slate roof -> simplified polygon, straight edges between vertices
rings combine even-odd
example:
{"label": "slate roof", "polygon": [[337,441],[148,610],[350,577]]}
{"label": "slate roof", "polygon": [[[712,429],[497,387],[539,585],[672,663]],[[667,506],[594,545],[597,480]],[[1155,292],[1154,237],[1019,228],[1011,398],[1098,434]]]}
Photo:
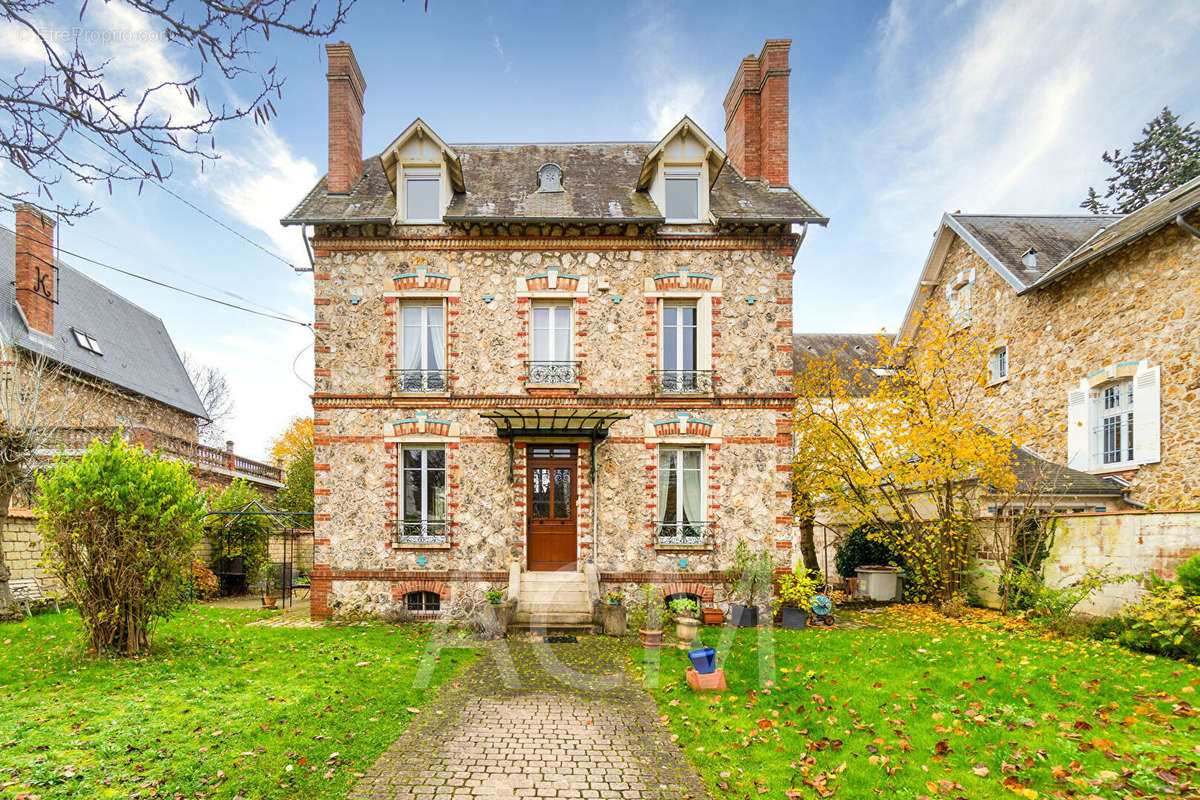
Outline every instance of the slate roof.
{"label": "slate roof", "polygon": [[[19,348],[47,356],[75,371],[95,377],[153,399],[198,417],[206,418],[206,412],[161,319],[57,259],[58,275],[53,338],[29,332],[15,302],[15,232],[0,225],[0,324]],[[75,328],[95,337],[104,355],[97,355],[80,347],[70,329]]]}
{"label": "slate roof", "polygon": [[[953,214],[948,217],[961,227],[960,233],[973,245],[991,255],[992,264],[1002,275],[1006,272],[1018,290],[1032,286],[1064,259],[1100,230],[1121,220],[1121,216],[1097,215],[983,215]],[[1037,251],[1037,266],[1031,269],[1022,263],[1022,257],[1031,247]]]}
{"label": "slate roof", "polygon": [[1200,208],[1200,176],[1112,223],[1075,249],[1034,285],[1039,286],[1049,283],[1074,270],[1174,221],[1177,215],[1188,216]]}
{"label": "slate roof", "polygon": [[[872,371],[878,361],[879,334],[801,334],[793,334],[793,363],[796,374],[800,374],[809,359],[833,357],[857,396],[863,396],[873,388],[879,377]],[[856,362],[872,365],[866,369],[859,367]],[[852,381],[856,375],[860,376],[861,381]]]}
{"label": "slate roof", "polygon": [[[641,166],[655,142],[608,142],[602,143],[484,144],[449,144],[460,157],[466,191],[454,195],[444,217],[448,221],[551,220],[659,223],[665,217],[646,191],[636,191]],[[364,159],[364,175],[346,196],[328,196],[324,176],[282,223],[286,225],[389,222],[395,213],[395,197],[379,156]],[[710,195],[710,208],[720,222],[810,222],[821,225],[829,221],[791,188],[769,188],[760,182],[744,180],[730,164],[724,165]],[[537,193],[537,168],[550,161],[562,167],[564,193]]]}
{"label": "slate roof", "polygon": [[1069,496],[1075,495],[1121,497],[1124,493],[1121,486],[1104,478],[1054,463],[1039,456],[1024,448],[1013,445],[1011,467],[1017,480],[1017,493]]}

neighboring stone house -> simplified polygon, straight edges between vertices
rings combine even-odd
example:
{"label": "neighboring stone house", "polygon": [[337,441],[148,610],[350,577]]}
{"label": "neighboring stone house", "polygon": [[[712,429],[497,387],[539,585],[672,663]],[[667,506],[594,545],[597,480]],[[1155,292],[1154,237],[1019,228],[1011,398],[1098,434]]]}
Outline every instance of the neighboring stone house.
{"label": "neighboring stone house", "polygon": [[313,617],[397,605],[422,614],[446,608],[463,589],[505,584],[525,615],[543,598],[550,623],[585,622],[600,590],[652,582],[669,594],[690,594],[713,601],[738,539],[790,563],[793,533],[789,512],[792,262],[808,225],[827,221],[788,185],[788,40],[770,40],[759,55],[743,59],[725,101],[727,147],[723,149],[686,116],[659,142],[450,144],[418,118],[378,155],[362,159],[363,77],[348,44],[329,45],[329,172],[282,223],[310,226],[315,268],[316,565],[312,574]]}
{"label": "neighboring stone house", "polygon": [[991,381],[983,401],[982,418],[1002,430],[1024,428],[1030,432],[1029,448],[1042,457],[1125,487],[1127,503],[1168,507],[1196,507],[1200,494],[1200,311],[1200,178],[1126,216],[1041,216],[945,214],[905,317],[900,336],[920,344],[919,317],[926,308],[951,315],[965,331],[989,343]]}
{"label": "neighboring stone house", "polygon": [[48,461],[56,452],[78,453],[97,437],[107,437],[120,430],[126,438],[193,464],[200,485],[227,484],[235,475],[246,478],[269,493],[282,484],[277,468],[234,455],[231,442],[224,450],[198,444],[198,422],[206,413],[162,320],[56,258],[54,221],[30,204],[16,204],[15,231],[0,226],[0,336],[5,348],[3,370],[28,370],[30,353],[47,359],[39,404],[40,424],[53,427],[41,456]]}

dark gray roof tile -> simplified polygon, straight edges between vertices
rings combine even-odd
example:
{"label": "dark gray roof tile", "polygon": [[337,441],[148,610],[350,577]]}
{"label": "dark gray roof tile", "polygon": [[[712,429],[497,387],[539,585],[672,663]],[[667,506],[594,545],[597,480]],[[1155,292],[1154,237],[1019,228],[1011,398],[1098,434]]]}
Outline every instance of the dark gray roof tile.
{"label": "dark gray roof tile", "polygon": [[[0,324],[17,347],[51,358],[71,369],[143,395],[199,417],[207,415],[161,319],[57,259],[57,303],[54,308],[54,334],[52,338],[30,334],[16,305],[14,294],[16,236],[12,230],[0,226]],[[73,327],[95,337],[104,355],[96,355],[80,346],[70,331]]]}

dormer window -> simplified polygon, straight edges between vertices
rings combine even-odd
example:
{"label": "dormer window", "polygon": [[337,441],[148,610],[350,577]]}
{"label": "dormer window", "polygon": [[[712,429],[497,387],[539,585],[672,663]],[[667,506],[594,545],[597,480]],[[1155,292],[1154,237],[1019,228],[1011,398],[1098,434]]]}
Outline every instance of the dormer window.
{"label": "dormer window", "polygon": [[441,170],[436,167],[403,167],[403,219],[408,222],[440,223],[442,219],[441,194]]}
{"label": "dormer window", "polygon": [[97,340],[92,336],[76,328],[71,328],[71,331],[78,345],[82,348],[97,355],[103,355],[103,352]]}
{"label": "dormer window", "polygon": [[537,192],[544,193],[562,192],[564,189],[562,180],[563,176],[562,170],[557,164],[551,163],[546,163],[539,168],[537,175]]}
{"label": "dormer window", "polygon": [[665,193],[665,217],[668,222],[700,222],[700,200],[701,168],[697,167],[664,167]]}

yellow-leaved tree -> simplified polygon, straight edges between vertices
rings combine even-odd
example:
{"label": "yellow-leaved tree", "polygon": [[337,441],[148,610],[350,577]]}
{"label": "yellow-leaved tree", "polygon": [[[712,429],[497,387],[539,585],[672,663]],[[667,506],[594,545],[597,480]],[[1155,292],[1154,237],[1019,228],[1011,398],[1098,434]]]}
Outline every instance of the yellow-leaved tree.
{"label": "yellow-leaved tree", "polygon": [[986,384],[986,344],[939,313],[927,313],[919,323],[920,346],[882,336],[874,363],[859,363],[849,372],[832,357],[808,359],[796,376],[797,405],[794,428],[796,451],[793,475],[798,511],[814,516],[818,511],[849,527],[866,526],[904,560],[908,595],[943,603],[961,592],[974,549],[981,492],[1009,492],[1015,487],[1011,437],[979,424],[978,409]]}
{"label": "yellow-leaved tree", "polygon": [[313,451],[313,445],[314,423],[312,417],[294,417],[282,433],[271,442],[270,455],[273,463],[278,467],[286,468],[296,460]]}

